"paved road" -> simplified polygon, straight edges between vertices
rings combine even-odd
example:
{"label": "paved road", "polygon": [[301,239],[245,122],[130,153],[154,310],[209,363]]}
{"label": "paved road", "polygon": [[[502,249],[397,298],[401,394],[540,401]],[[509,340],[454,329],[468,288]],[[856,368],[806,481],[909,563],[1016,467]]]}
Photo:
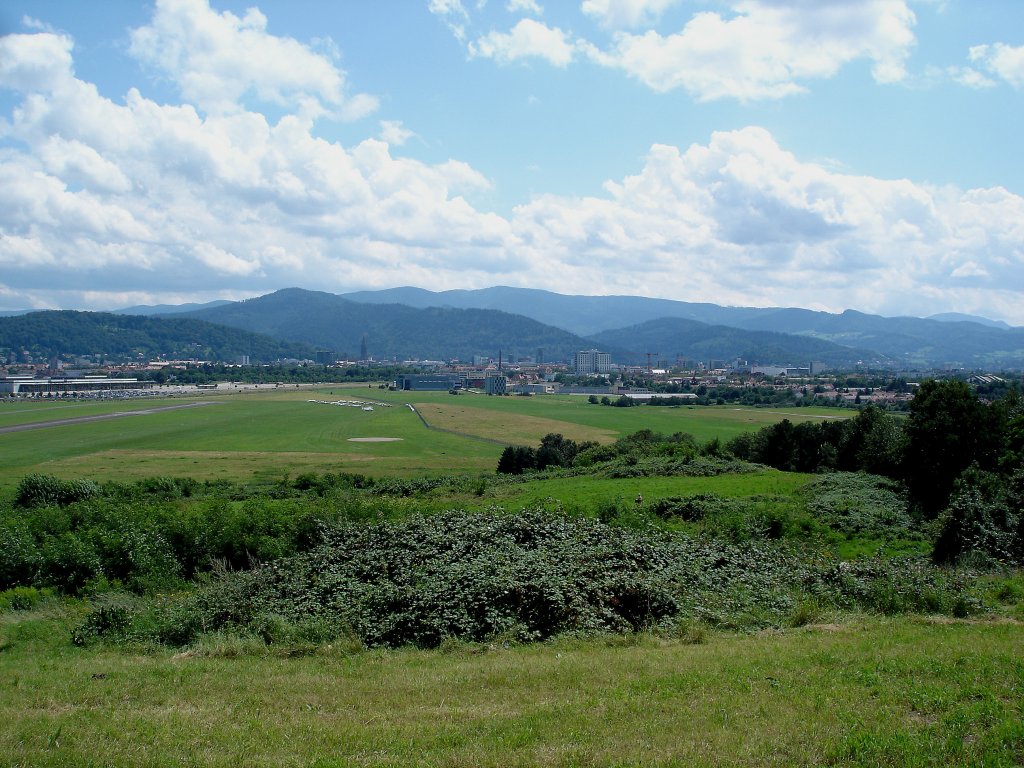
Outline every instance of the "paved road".
{"label": "paved road", "polygon": [[151,414],[166,411],[198,407],[217,404],[211,401],[198,401],[193,402],[161,407],[96,415],[62,419],[3,427],[0,427],[0,434],[10,433],[57,426],[61,426],[99,421],[131,416]]}

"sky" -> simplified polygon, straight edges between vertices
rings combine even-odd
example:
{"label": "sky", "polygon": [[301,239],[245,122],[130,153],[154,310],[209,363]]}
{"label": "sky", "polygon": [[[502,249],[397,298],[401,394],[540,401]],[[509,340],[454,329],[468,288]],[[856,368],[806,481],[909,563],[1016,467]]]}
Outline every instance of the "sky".
{"label": "sky", "polygon": [[435,290],[509,285],[588,295],[626,294],[744,306],[786,306],[924,316],[953,310],[1024,325],[1024,2],[1013,0],[351,0],[160,0],[156,1],[4,0],[0,5],[0,310],[43,308],[106,310],[129,306],[247,298],[294,286],[337,293],[409,285]]}

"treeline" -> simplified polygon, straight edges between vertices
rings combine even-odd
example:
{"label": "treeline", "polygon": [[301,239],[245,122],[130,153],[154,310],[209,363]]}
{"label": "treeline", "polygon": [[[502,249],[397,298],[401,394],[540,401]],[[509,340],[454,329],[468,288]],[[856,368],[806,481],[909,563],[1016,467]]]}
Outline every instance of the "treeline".
{"label": "treeline", "polygon": [[[591,395],[587,398],[589,403],[618,407],[628,407],[640,405],[679,407],[685,405],[728,405],[792,407],[822,407],[859,408],[861,404],[859,392],[852,401],[838,395],[830,395],[805,387],[801,390],[777,389],[769,386],[759,387],[713,386],[700,385],[696,387],[674,385],[664,386],[654,385],[648,388],[668,394],[658,394],[641,401],[622,395],[616,397]],[[902,404],[893,403],[890,407],[894,409],[902,408]],[[683,397],[682,393],[694,396]],[[864,394],[871,394],[866,389]]]}
{"label": "treeline", "polygon": [[536,449],[524,446],[508,446],[502,453],[497,466],[498,474],[520,475],[525,472],[542,470],[552,467],[573,467],[578,453],[597,446],[596,442],[578,443],[559,434],[550,433],[542,439],[540,446]]}
{"label": "treeline", "polygon": [[[560,434],[547,434],[537,448],[522,446],[508,446],[502,453],[496,470],[498,474],[521,475],[528,472],[562,468],[570,468],[585,472],[600,466],[607,476],[610,464],[616,465],[618,477],[650,475],[684,474],[680,465],[690,463],[697,457],[728,458],[721,442],[717,438],[701,446],[692,435],[680,432],[667,435],[644,429],[623,437],[611,444],[603,445],[590,441],[579,443]],[[735,462],[723,463],[723,471],[743,471]],[[720,474],[705,467],[699,474]]]}
{"label": "treeline", "polygon": [[906,485],[914,514],[935,531],[935,559],[950,562],[970,552],[982,553],[999,560],[1024,561],[1024,401],[1015,389],[992,403],[983,402],[964,381],[924,381],[910,404],[908,418],[901,420],[870,407],[848,421],[793,424],[787,420],[732,440],[726,448],[736,457],[788,471],[818,472],[835,470],[864,471],[900,480]]}

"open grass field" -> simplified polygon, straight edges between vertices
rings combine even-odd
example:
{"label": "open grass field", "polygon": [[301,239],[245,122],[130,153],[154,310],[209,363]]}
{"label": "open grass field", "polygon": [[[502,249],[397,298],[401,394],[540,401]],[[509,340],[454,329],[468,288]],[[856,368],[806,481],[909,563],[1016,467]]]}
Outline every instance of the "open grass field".
{"label": "open grass field", "polygon": [[[157,475],[191,476],[200,479],[274,480],[285,474],[306,471],[350,471],[377,475],[475,471],[493,468],[501,447],[439,432],[428,432],[413,412],[399,405],[367,412],[354,408],[308,403],[309,398],[330,399],[332,395],[302,390],[201,397],[215,403],[201,408],[167,411],[0,435],[0,483],[9,485],[28,472],[42,472],[65,477],[87,477],[95,479],[128,479]],[[71,411],[74,416],[119,410],[125,406],[155,408],[184,401],[155,399],[140,404],[136,402],[97,405],[83,412]],[[66,409],[37,407],[37,413],[53,419],[70,417]],[[350,438],[399,437],[401,442],[379,443],[352,442]],[[360,391],[337,389],[337,397],[367,396]],[[33,412],[27,410],[20,418],[29,420]],[[378,391],[363,390],[372,397]]]}
{"label": "open grass field", "polygon": [[714,633],[676,639],[639,635],[585,641],[568,639],[525,647],[454,645],[440,651],[363,651],[327,647],[305,657],[277,657],[271,648],[216,640],[185,654],[73,647],[67,638],[77,610],[68,604],[0,617],[0,751],[4,765],[83,766],[188,765],[319,766],[683,766],[724,765],[777,766],[1012,766],[1024,763],[1024,628],[1014,619],[979,622],[852,615],[796,629],[751,635]]}
{"label": "open grass field", "polygon": [[644,429],[665,433],[688,432],[702,442],[716,437],[727,440],[737,435],[787,418],[795,423],[810,420],[851,418],[855,411],[821,408],[763,409],[731,406],[699,406],[618,408],[591,404],[582,396],[489,397],[485,395],[420,392],[387,393],[388,397],[414,403],[432,425],[489,438],[497,434],[510,441],[535,445],[544,434],[554,432],[578,440],[609,442],[624,435]]}
{"label": "open grass field", "polygon": [[[106,420],[0,434],[0,486],[12,487],[27,473],[40,472],[67,478],[132,479],[157,475],[264,482],[307,471],[347,471],[382,476],[491,472],[505,443],[535,445],[550,431],[575,439],[607,442],[643,428],[661,432],[689,432],[700,440],[729,437],[783,419],[849,418],[851,412],[796,408],[789,412],[733,407],[617,408],[588,404],[582,397],[495,398],[481,395],[414,392],[389,392],[364,385],[272,390],[236,394],[204,393],[198,399],[215,403],[201,408],[161,411]],[[157,408],[189,402],[188,398],[155,398],[107,402],[5,404],[0,410],[0,427]],[[308,403],[309,398],[330,400],[344,397],[361,398],[392,404],[369,412],[353,408]],[[353,442],[350,438],[397,437],[396,442]],[[429,430],[405,404],[412,403],[434,429]]]}

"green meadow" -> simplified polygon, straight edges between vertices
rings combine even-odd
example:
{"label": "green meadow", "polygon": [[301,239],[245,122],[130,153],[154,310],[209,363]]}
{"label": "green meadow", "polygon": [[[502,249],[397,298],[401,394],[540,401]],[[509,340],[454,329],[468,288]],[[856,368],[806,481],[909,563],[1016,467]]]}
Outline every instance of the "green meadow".
{"label": "green meadow", "polygon": [[[45,473],[67,478],[117,480],[161,475],[266,482],[303,472],[348,472],[379,476],[414,476],[434,474],[487,472],[494,469],[503,444],[533,445],[552,431],[573,439],[609,442],[643,428],[662,433],[688,432],[702,442],[718,437],[724,440],[785,418],[795,421],[849,417],[849,412],[807,408],[788,411],[727,407],[648,407],[618,408],[589,404],[583,396],[489,397],[483,395],[388,391],[364,385],[293,389],[287,388],[236,393],[208,392],[194,397],[76,403],[5,403],[0,409],[0,427],[151,409],[197,401],[211,402],[208,406],[124,416],[119,418],[0,434],[0,485],[11,487],[28,473]],[[311,399],[332,400],[348,398],[389,403],[372,411],[306,402]],[[352,438],[399,438],[392,442],[353,442]],[[407,404],[412,404],[434,429],[428,430]]]}
{"label": "green meadow", "polygon": [[1024,670],[1021,624],[857,615],[828,618],[804,627],[751,635],[711,632],[675,639],[644,634],[583,640],[568,638],[527,646],[451,644],[439,650],[358,651],[329,645],[300,656],[225,640],[181,652],[71,647],[66,639],[77,617],[74,605],[0,616],[0,752],[4,766],[134,766],[138,765],[365,766],[1016,766],[1024,760]]}

